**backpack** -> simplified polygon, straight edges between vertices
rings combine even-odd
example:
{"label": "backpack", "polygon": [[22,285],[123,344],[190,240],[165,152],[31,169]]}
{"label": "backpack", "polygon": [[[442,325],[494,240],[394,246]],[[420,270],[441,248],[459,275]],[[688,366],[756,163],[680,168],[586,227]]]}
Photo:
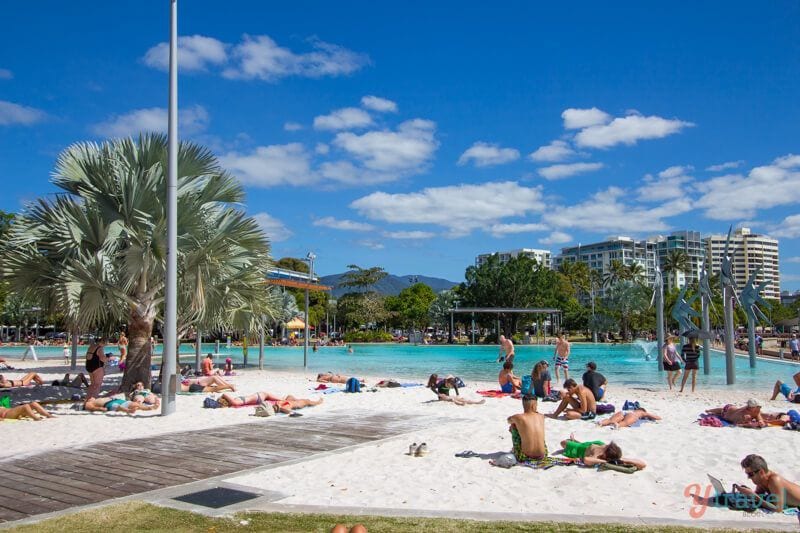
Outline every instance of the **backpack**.
{"label": "backpack", "polygon": [[359,379],[355,377],[352,377],[347,380],[345,390],[344,392],[351,393],[361,393],[361,385]]}
{"label": "backpack", "polygon": [[597,404],[596,407],[596,413],[599,414],[609,414],[614,412],[615,410],[615,406],[611,404]]}
{"label": "backpack", "polygon": [[214,409],[222,407],[219,401],[218,401],[211,397],[208,397],[204,399],[203,404],[203,408],[210,408]]}
{"label": "backpack", "polygon": [[535,395],[535,394],[532,382],[532,375],[524,375],[521,379],[521,386],[520,391],[522,395]]}

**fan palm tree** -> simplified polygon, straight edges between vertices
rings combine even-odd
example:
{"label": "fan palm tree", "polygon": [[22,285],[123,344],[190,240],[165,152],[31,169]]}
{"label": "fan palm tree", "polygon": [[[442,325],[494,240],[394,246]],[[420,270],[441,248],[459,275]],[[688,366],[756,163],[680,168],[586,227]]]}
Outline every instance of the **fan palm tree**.
{"label": "fan palm tree", "polygon": [[685,251],[680,249],[675,249],[669,251],[664,261],[663,271],[672,275],[668,277],[668,284],[667,289],[670,290],[674,288],[678,288],[678,273],[685,273],[688,269],[690,265],[689,257]]}
{"label": "fan palm tree", "polygon": [[610,263],[608,271],[603,274],[603,285],[609,287],[614,286],[616,283],[625,279],[627,274],[626,267],[622,261],[614,258]]}
{"label": "fan palm tree", "polygon": [[287,291],[278,293],[277,302],[274,318],[280,328],[281,326],[281,338],[285,337],[285,325],[293,319],[301,314],[294,295]]}
{"label": "fan palm tree", "polygon": [[645,267],[640,263],[635,261],[625,267],[624,275],[624,279],[631,281],[634,283],[640,283],[645,275]]}
{"label": "fan palm tree", "polygon": [[[63,191],[52,199],[41,199],[29,206],[17,219],[5,247],[4,275],[14,289],[24,294],[39,295],[54,310],[63,313],[67,322],[84,331],[110,327],[122,320],[128,325],[129,348],[122,388],[126,390],[139,380],[149,384],[151,357],[148,341],[155,321],[160,315],[164,297],[166,245],[167,138],[163,135],[149,134],[133,139],[112,140],[102,144],[82,143],[71,146],[59,156],[52,181]],[[214,156],[206,149],[191,143],[181,143],[178,155],[178,333],[184,332],[192,325],[201,325],[204,329],[232,327],[257,328],[259,317],[272,312],[264,274],[269,265],[269,242],[254,220],[235,207],[244,197],[240,184],[220,167]]]}

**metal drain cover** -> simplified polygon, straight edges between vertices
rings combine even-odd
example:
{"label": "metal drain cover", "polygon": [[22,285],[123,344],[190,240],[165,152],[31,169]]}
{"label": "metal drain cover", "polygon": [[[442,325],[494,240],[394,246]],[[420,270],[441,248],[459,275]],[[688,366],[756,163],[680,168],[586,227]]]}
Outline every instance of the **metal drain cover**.
{"label": "metal drain cover", "polygon": [[216,509],[239,503],[262,496],[259,494],[222,487],[215,488],[188,494],[173,498],[175,500]]}

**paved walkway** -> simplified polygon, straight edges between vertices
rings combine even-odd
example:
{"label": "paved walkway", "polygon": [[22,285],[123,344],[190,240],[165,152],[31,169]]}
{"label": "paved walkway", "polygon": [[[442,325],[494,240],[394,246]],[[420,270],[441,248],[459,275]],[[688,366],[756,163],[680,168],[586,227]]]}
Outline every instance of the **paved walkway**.
{"label": "paved walkway", "polygon": [[0,523],[156,490],[306,457],[319,453],[391,437],[450,420],[415,417],[409,414],[350,410],[328,412],[318,416],[308,415],[299,418],[273,417],[230,426],[94,444],[72,449],[63,449],[0,463]]}

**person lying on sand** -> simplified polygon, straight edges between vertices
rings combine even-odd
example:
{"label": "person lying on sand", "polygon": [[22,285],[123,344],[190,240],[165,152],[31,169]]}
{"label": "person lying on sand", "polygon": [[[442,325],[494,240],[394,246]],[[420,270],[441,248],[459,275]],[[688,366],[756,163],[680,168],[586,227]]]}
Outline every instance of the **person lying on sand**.
{"label": "person lying on sand", "polygon": [[776,380],[770,400],[775,400],[780,392],[787,400],[796,403],[800,403],[800,371],[793,376],[793,379],[796,387],[793,391],[789,384]]}
{"label": "person lying on sand", "polygon": [[108,397],[102,398],[88,398],[84,403],[84,410],[92,412],[105,412],[118,411],[133,414],[138,410],[154,410],[156,407],[152,405],[147,405],[122,399],[117,399]]}
{"label": "person lying on sand", "polygon": [[717,416],[730,423],[740,427],[757,428],[762,428],[768,426],[762,415],[760,403],[755,399],[750,398],[744,407],[736,407],[732,404],[728,404],[723,407],[706,410],[706,413]]}
{"label": "person lying on sand", "polygon": [[35,401],[8,408],[0,407],[0,420],[7,419],[19,419],[25,417],[30,418],[36,422],[45,418],[54,418],[54,416],[44,409],[39,403]]}
{"label": "person lying on sand", "polygon": [[80,373],[70,380],[70,373],[67,373],[62,380],[54,380],[52,383],[53,386],[62,386],[76,388],[87,387],[89,386],[89,382],[83,373]]}
{"label": "person lying on sand", "polygon": [[218,376],[205,376],[196,378],[184,379],[181,382],[181,392],[220,392],[228,390],[232,391],[236,391],[235,386],[227,382]]}
{"label": "person lying on sand", "polygon": [[0,375],[0,388],[9,388],[27,386],[32,382],[34,382],[38,385],[42,385],[43,381],[41,377],[36,373],[30,372],[23,377],[19,379],[7,379],[2,375]]}
{"label": "person lying on sand", "polygon": [[509,428],[512,438],[513,448],[512,452],[518,461],[522,462],[539,460],[549,455],[545,439],[545,431],[544,416],[537,412],[538,401],[535,395],[524,395],[522,399],[523,413],[513,415],[508,418]]}
{"label": "person lying on sand", "polygon": [[[754,490],[745,485],[734,484],[730,493],[718,494],[711,498],[702,497],[698,494],[691,494],[696,505],[725,506],[736,510],[753,511],[759,508],[781,513],[784,509],[800,508],[800,485],[789,481],[778,474],[770,470],[764,458],[755,454],[750,454],[743,459],[740,464],[748,478],[756,485]],[[739,495],[745,495],[744,499]]]}
{"label": "person lying on sand", "polygon": [[132,402],[144,405],[151,405],[156,408],[160,406],[160,398],[156,394],[149,390],[144,388],[143,382],[138,382],[134,384],[134,388],[129,395],[129,397]]}
{"label": "person lying on sand", "polygon": [[563,411],[565,419],[584,419],[589,420],[595,418],[596,414],[596,402],[593,394],[591,390],[585,386],[579,385],[572,379],[567,379],[564,383],[564,388],[561,392],[562,401],[554,412],[546,416],[553,418],[557,418]]}
{"label": "person lying on sand", "polygon": [[[440,401],[449,401],[457,405],[478,404],[483,404],[485,399],[477,400],[470,400],[460,397],[455,376],[449,375],[440,381],[437,374],[432,374],[426,386],[435,393]],[[456,396],[451,398],[450,394],[450,390],[455,390]]]}
{"label": "person lying on sand", "polygon": [[597,423],[601,426],[612,426],[616,429],[620,428],[629,427],[640,420],[652,420],[654,421],[661,420],[660,416],[648,412],[643,408],[639,408],[626,412],[628,413],[618,412],[614,413],[611,417]]}
{"label": "person lying on sand", "polygon": [[569,458],[578,459],[582,460],[585,465],[592,466],[605,463],[618,464],[629,464],[635,466],[641,470],[646,467],[646,463],[639,459],[628,458],[622,457],[622,452],[619,446],[613,441],[608,444],[606,444],[601,441],[594,441],[580,442],[575,439],[573,434],[570,434],[569,438],[561,441],[563,455]]}
{"label": "person lying on sand", "polygon": [[[326,383],[336,383],[345,384],[350,377],[343,375],[329,372],[327,373],[321,373],[317,375],[316,381]],[[359,381],[363,387],[365,383],[363,379],[359,378]]]}
{"label": "person lying on sand", "polygon": [[318,405],[324,402],[322,398],[315,400],[296,398],[290,395],[283,397],[276,396],[268,392],[261,391],[250,395],[242,396],[234,396],[228,393],[224,393],[218,400],[222,407],[238,407],[263,404],[267,403],[273,406],[276,412],[280,412],[290,414],[295,410]]}

